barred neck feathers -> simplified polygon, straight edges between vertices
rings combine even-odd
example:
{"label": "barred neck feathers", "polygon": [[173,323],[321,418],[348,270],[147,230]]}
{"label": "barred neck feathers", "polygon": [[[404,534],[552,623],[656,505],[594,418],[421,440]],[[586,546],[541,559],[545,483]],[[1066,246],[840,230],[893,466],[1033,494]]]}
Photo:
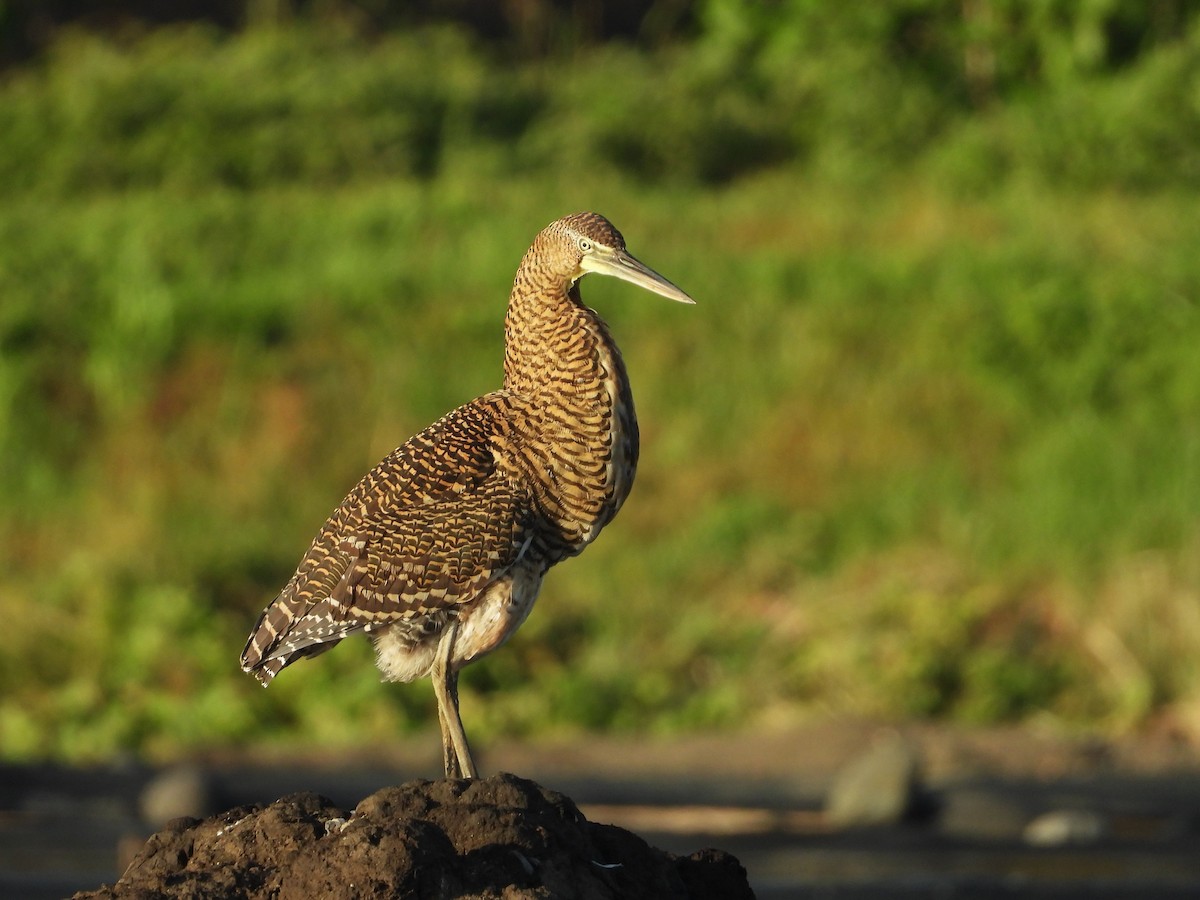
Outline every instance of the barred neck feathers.
{"label": "barred neck feathers", "polygon": [[557,236],[544,232],[530,249],[516,275],[506,318],[505,389],[525,408],[536,466],[531,473],[542,489],[538,491],[548,513],[561,527],[567,556],[580,551],[615,514],[630,491],[638,457],[638,429],[624,364],[603,320],[581,301],[579,290],[561,265],[554,267],[554,248],[542,245]]}
{"label": "barred neck feathers", "polygon": [[[598,314],[582,303],[577,282],[578,257],[573,254],[575,244],[564,236],[555,223],[537,236],[516,272],[505,323],[505,389],[517,394],[552,401],[554,394],[586,392],[590,384],[614,376],[624,383],[624,371],[619,352]],[[611,368],[605,365],[610,359],[615,362]]]}

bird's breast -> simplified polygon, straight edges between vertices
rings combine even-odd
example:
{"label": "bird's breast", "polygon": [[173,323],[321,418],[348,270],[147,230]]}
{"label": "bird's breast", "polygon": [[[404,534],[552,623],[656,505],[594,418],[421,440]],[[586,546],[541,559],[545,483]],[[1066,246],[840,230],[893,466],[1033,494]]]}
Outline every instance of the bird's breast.
{"label": "bird's breast", "polygon": [[613,518],[629,494],[636,471],[638,448],[637,422],[632,399],[619,358],[604,347],[594,377],[574,384],[574,390],[549,392],[531,410],[536,423],[529,446],[529,473],[535,500],[543,516],[554,526],[548,533],[554,536],[541,547],[550,563],[581,552]]}
{"label": "bird's breast", "polygon": [[623,359],[602,319],[579,301],[577,287],[568,293],[532,298],[515,290],[506,327],[505,387],[520,410],[514,410],[512,436],[518,452],[504,454],[521,468],[515,475],[528,487],[539,522],[532,551],[549,565],[582,551],[612,519],[629,494],[636,470],[639,443],[636,417]]}

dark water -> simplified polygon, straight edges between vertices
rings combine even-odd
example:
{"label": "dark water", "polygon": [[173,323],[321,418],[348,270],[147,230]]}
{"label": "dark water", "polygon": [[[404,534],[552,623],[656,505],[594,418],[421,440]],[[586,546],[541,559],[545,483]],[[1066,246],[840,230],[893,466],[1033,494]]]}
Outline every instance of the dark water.
{"label": "dark water", "polygon": [[[1200,898],[1200,774],[1147,777],[1108,775],[1070,781],[1043,782],[978,778],[931,788],[920,816],[888,827],[832,832],[820,824],[820,787],[777,779],[703,779],[681,775],[650,780],[576,777],[536,780],[573,798],[592,819],[630,827],[656,846],[680,854],[716,845],[741,859],[759,898],[1064,898]],[[58,898],[117,879],[121,841],[126,854],[154,829],[139,818],[139,798],[160,772],[134,764],[85,770],[50,766],[0,766],[0,898]],[[296,790],[316,790],[347,809],[380,787],[431,774],[380,767],[352,769],[212,766],[199,769],[213,812],[249,802],[266,802]],[[1103,831],[1055,846],[1030,846],[1007,821],[1020,823],[1048,810],[1081,810],[1103,825]],[[737,811],[730,820],[721,810]]]}

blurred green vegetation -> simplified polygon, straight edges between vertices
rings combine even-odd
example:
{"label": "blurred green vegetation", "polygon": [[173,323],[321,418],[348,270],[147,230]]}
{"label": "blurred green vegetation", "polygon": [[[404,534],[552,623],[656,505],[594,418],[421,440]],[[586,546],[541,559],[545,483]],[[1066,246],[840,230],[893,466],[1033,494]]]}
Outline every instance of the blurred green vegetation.
{"label": "blurred green vegetation", "polygon": [[73,31],[0,80],[0,607],[7,635],[0,663],[0,756],[94,758],[129,749],[163,756],[210,745],[379,742],[434,721],[426,687],[380,687],[365,640],[292,668],[265,693],[236,666],[245,635],[344,492],[387,451],[444,411],[500,383],[503,305],[515,266],[536,230],[564,213],[591,207],[611,217],[639,256],[693,293],[700,305],[684,310],[617,284],[585,282],[584,293],[610,322],[627,359],[643,425],[643,464],[632,500],[594,548],[549,576],[538,610],[511,644],[464,676],[464,713],[475,735],[777,726],[810,715],[936,716],[978,723],[1031,718],[1120,731],[1161,721],[1200,734],[1200,100],[1200,11],[1186,3],[1068,2],[743,3],[709,0],[690,35],[649,47],[615,41],[521,58],[445,26],[363,36],[353,19],[329,14],[229,33],[198,25],[103,36]]}

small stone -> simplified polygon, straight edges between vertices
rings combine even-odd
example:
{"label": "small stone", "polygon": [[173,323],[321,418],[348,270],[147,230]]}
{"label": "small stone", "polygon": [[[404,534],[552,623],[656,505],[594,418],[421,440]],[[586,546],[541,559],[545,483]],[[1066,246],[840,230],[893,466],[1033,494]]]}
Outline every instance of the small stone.
{"label": "small stone", "polygon": [[143,820],[154,827],[161,827],[169,821],[182,817],[204,818],[214,812],[214,804],[211,787],[205,774],[198,767],[184,765],[168,769],[158,774],[142,789],[139,799],[139,811]]}
{"label": "small stone", "polygon": [[1038,816],[1026,826],[1023,835],[1025,842],[1031,845],[1041,847],[1083,846],[1094,844],[1104,837],[1107,831],[1107,823],[1101,815],[1091,810],[1052,810]]}
{"label": "small stone", "polygon": [[330,835],[339,833],[347,827],[349,820],[345,817],[334,817],[325,821],[325,826],[326,834]]}
{"label": "small stone", "polygon": [[858,827],[894,824],[903,820],[910,811],[917,793],[919,760],[915,748],[899,734],[890,733],[842,768],[835,777],[826,800],[826,814],[829,821],[838,827]]}

